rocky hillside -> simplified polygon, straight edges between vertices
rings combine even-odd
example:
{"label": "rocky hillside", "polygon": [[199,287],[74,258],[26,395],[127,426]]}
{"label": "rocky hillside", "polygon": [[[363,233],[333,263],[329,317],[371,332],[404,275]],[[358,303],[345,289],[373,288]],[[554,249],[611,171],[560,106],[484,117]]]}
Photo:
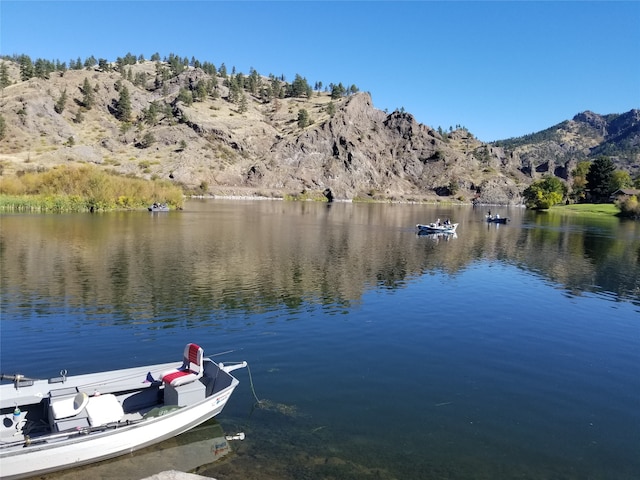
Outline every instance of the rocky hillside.
{"label": "rocky hillside", "polygon": [[[122,174],[150,178],[167,178],[182,185],[189,191],[213,195],[318,196],[329,189],[335,198],[410,201],[443,201],[519,204],[521,192],[536,178],[549,172],[568,180],[574,163],[601,154],[612,155],[617,165],[637,175],[640,147],[639,110],[619,115],[602,116],[587,112],[538,134],[491,144],[480,143],[469,131],[439,132],[415,121],[411,114],[397,111],[389,113],[374,108],[370,94],[357,92],[334,99],[325,91],[313,91],[310,95],[266,97],[259,88],[254,94],[245,89],[240,96],[230,88],[229,77],[206,74],[202,69],[190,67],[178,75],[159,78],[159,64],[147,61],[125,67],[122,73],[94,68],[51,73],[48,78],[33,78],[21,82],[17,63],[4,59],[11,83],[2,90],[0,109],[6,127],[0,143],[0,166],[3,175],[48,168],[60,164],[91,163]],[[129,122],[117,118],[123,87],[129,92],[131,113]],[[194,92],[203,82],[216,86],[193,102],[183,92]],[[91,87],[92,105],[86,105],[85,80]],[[260,77],[260,86],[276,81],[286,88],[286,82]]]}
{"label": "rocky hillside", "polygon": [[635,109],[622,114],[599,115],[590,111],[586,111],[577,115],[571,120],[566,121],[540,132],[518,138],[505,140],[493,143],[494,147],[502,148],[506,156],[512,158],[520,165],[519,169],[529,177],[534,177],[538,175],[552,174],[569,181],[571,172],[578,161],[591,160],[601,155],[609,156],[619,169],[628,171],[634,179],[640,174],[640,110]]}

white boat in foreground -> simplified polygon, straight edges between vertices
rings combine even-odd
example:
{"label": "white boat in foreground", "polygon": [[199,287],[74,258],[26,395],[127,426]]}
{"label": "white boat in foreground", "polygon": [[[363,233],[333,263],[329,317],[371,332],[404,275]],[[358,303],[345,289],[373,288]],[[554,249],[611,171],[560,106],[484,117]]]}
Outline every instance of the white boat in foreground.
{"label": "white boat in foreground", "polygon": [[418,233],[444,233],[451,234],[455,233],[459,223],[452,223],[448,221],[442,222],[438,219],[437,221],[429,224],[417,224],[416,229]]}
{"label": "white boat in foreground", "polygon": [[76,376],[66,376],[45,380],[28,379],[21,375],[1,376],[13,382],[0,385],[0,476],[4,479],[18,479],[78,466],[122,455],[162,441],[189,430],[220,413],[239,382],[229,372],[247,366],[246,361],[230,365],[218,364],[203,356],[203,350],[197,344],[187,344],[181,366],[175,362]]}

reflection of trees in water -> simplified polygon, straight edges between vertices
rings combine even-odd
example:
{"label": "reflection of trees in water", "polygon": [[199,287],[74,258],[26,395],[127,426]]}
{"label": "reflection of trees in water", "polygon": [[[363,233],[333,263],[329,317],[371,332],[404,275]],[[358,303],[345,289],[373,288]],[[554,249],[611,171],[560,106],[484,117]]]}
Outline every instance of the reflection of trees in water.
{"label": "reflection of trees in water", "polygon": [[[425,273],[453,275],[477,261],[505,261],[536,272],[564,286],[571,292],[608,290],[622,299],[638,299],[640,236],[637,221],[618,226],[618,219],[586,220],[524,212],[507,226],[485,225],[484,213],[468,208],[430,213],[426,206],[346,205],[289,204],[281,202],[229,205],[222,212],[190,211],[160,218],[135,213],[94,216],[36,217],[4,217],[3,222],[1,264],[3,296],[10,294],[21,303],[43,303],[41,298],[85,307],[99,317],[102,308],[116,308],[118,321],[178,324],[222,322],[228,314],[267,312],[285,307],[293,312],[303,312],[312,304],[347,309],[369,288],[398,288]],[[461,223],[457,238],[445,243],[415,236],[414,223],[428,221],[431,216],[450,217]]]}
{"label": "reflection of trees in water", "polygon": [[640,225],[631,223],[620,225],[618,219],[609,217],[569,218],[558,215],[539,215],[535,220],[535,228],[524,229],[518,243],[522,250],[516,254],[523,266],[565,286],[567,290],[575,294],[582,292],[610,292],[623,299],[638,300],[640,263],[633,252],[640,246]]}

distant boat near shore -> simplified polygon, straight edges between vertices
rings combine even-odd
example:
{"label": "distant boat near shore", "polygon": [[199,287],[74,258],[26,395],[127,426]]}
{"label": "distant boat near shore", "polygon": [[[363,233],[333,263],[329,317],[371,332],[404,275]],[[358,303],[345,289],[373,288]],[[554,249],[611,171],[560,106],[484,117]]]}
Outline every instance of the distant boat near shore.
{"label": "distant boat near shore", "polygon": [[170,210],[167,204],[153,203],[152,205],[147,208],[151,212],[167,212]]}
{"label": "distant boat near shore", "polygon": [[488,223],[492,223],[505,224],[509,221],[509,217],[501,217],[498,215],[492,216],[494,215],[489,214],[486,216],[486,220]]}

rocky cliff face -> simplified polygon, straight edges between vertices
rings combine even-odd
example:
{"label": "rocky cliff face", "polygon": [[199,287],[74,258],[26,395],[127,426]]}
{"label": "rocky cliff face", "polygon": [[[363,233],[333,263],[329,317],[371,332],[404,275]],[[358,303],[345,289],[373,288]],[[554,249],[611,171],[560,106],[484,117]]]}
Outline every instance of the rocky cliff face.
{"label": "rocky cliff face", "polygon": [[[119,73],[82,70],[51,74],[50,78],[19,81],[15,64],[10,62],[13,83],[3,89],[0,110],[5,122],[5,135],[0,141],[0,159],[4,175],[37,169],[46,169],[62,163],[92,163],[123,174],[168,179],[200,193],[254,195],[308,194],[317,196],[329,188],[335,198],[410,201],[442,200],[459,202],[520,203],[521,193],[534,178],[551,173],[568,180],[574,164],[601,152],[613,151],[620,168],[637,169],[640,121],[637,109],[622,115],[601,116],[588,111],[538,134],[484,145],[466,131],[440,132],[417,122],[410,114],[396,111],[388,114],[375,108],[368,93],[359,93],[332,101],[326,92],[314,92],[311,97],[269,99],[245,92],[246,106],[242,110],[237,102],[231,102],[229,89],[219,77],[217,87],[206,99],[191,103],[178,100],[180,90],[193,91],[198,83],[212,78],[199,69],[190,69],[157,85],[154,64],[149,61],[131,66],[132,73],[147,79],[135,85]],[[133,121],[124,124],[115,118],[114,111],[123,85],[130,93]],[[95,104],[89,109],[82,104],[82,85],[86,77],[95,91]],[[296,120],[301,109],[307,112],[312,124],[301,127]],[[158,106],[160,113],[150,122],[147,114],[151,104]],[[62,110],[55,106],[65,91],[67,98]]]}

